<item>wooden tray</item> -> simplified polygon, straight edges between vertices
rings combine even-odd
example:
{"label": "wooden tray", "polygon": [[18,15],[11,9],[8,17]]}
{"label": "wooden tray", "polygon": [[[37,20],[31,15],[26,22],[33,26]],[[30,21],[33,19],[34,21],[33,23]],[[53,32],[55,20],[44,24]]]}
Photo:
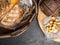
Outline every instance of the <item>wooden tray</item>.
{"label": "wooden tray", "polygon": [[[55,1],[53,0],[47,0],[49,1],[43,0],[39,0],[38,9],[38,14],[37,18],[38,16],[38,21],[39,25],[42,30],[42,31],[45,35],[46,36],[44,27],[43,22],[44,19],[53,14],[55,10],[59,7],[60,7],[59,3],[60,5],[60,1],[56,0]],[[56,38],[52,38],[49,40],[57,41],[55,42],[60,42],[60,38],[58,37]]]}
{"label": "wooden tray", "polygon": [[[39,11],[38,9],[38,21],[39,25],[41,28],[44,34],[44,30],[43,26],[42,22],[43,24],[43,19],[47,18],[47,16],[41,11],[40,7],[38,7]],[[60,38],[55,38],[57,39],[50,39],[57,42],[60,42]]]}

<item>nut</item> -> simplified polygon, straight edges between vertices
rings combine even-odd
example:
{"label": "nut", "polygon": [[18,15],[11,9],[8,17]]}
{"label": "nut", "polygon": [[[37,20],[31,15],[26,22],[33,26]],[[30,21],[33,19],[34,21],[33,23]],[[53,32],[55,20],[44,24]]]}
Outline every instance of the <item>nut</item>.
{"label": "nut", "polygon": [[54,17],[52,17],[52,20],[56,20],[56,18]]}
{"label": "nut", "polygon": [[50,18],[53,20],[50,20],[47,24],[46,29],[47,29],[49,33],[56,33],[60,30],[58,30],[60,27],[60,25],[57,23],[60,22],[60,20],[55,17]]}

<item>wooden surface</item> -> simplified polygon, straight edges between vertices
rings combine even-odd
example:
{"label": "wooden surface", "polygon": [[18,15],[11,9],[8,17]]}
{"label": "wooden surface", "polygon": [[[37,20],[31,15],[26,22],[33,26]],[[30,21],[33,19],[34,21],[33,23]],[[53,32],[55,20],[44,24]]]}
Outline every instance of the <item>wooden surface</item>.
{"label": "wooden surface", "polygon": [[[47,17],[41,10],[39,6],[38,15],[38,21],[39,25],[41,28],[44,34],[43,22],[42,24],[43,19],[45,19]],[[50,39],[57,42],[60,42],[60,38],[56,38],[58,39]]]}

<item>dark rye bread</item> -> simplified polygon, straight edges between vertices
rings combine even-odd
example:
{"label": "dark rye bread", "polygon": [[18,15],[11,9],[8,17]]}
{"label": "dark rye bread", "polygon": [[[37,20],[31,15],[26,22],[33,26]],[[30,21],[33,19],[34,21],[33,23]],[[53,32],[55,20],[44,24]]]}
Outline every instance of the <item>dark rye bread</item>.
{"label": "dark rye bread", "polygon": [[40,3],[41,9],[47,16],[48,16],[52,15],[60,6],[60,0],[43,0],[41,4]]}

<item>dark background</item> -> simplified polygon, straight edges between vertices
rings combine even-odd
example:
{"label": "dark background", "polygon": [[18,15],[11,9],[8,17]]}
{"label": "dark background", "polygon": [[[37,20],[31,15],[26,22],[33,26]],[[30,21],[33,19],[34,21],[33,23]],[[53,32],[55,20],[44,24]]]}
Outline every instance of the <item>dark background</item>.
{"label": "dark background", "polygon": [[14,38],[12,38],[0,39],[0,45],[60,45],[60,43],[49,40],[47,40],[39,27],[36,17],[31,24],[29,28],[26,32],[19,36]]}

